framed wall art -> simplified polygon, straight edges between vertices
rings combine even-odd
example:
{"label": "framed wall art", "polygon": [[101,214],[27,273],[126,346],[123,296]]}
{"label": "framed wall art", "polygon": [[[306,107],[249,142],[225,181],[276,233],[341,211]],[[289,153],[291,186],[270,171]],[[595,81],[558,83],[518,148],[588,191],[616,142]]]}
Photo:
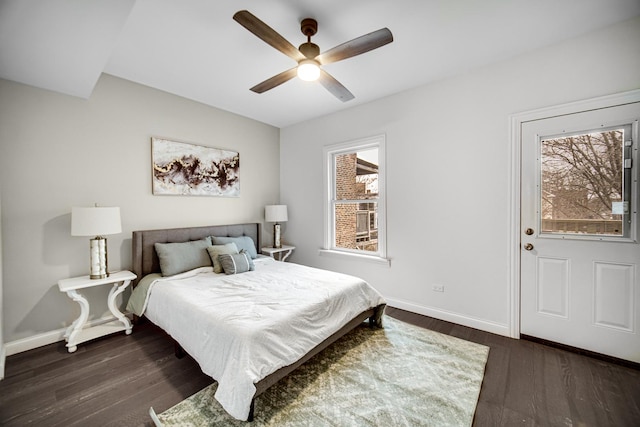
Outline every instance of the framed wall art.
{"label": "framed wall art", "polygon": [[238,152],[152,137],[152,182],[154,195],[182,195],[205,196],[240,197],[240,164]]}

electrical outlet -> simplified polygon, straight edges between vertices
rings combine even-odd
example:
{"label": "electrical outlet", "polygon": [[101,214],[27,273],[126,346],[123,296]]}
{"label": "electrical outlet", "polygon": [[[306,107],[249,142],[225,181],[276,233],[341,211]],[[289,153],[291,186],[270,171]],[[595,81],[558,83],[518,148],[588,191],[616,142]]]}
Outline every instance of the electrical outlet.
{"label": "electrical outlet", "polygon": [[438,284],[436,284],[432,286],[432,290],[436,292],[444,292],[444,285]]}

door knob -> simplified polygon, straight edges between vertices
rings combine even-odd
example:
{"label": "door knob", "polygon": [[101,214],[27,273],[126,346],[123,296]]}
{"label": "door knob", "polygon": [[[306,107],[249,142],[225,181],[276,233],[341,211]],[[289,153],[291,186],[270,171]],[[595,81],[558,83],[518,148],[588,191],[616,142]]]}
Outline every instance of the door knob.
{"label": "door knob", "polygon": [[535,232],[534,231],[532,228],[528,228],[525,230],[525,234],[527,235],[531,235]]}
{"label": "door knob", "polygon": [[528,243],[524,245],[524,249],[528,251],[530,251],[534,248],[533,244],[529,243]]}

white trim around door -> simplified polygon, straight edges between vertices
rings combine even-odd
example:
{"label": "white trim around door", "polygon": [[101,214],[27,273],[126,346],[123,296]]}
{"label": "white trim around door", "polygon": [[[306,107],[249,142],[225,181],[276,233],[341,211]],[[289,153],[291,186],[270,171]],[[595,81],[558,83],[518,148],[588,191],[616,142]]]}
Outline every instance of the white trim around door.
{"label": "white trim around door", "polygon": [[534,110],[514,114],[509,117],[510,135],[509,156],[510,160],[509,175],[509,265],[508,269],[509,281],[509,333],[512,338],[520,338],[520,276],[521,272],[520,259],[521,213],[520,209],[521,187],[521,148],[522,140],[521,128],[522,124],[531,121],[588,111],[636,102],[640,102],[640,90],[631,91]]}

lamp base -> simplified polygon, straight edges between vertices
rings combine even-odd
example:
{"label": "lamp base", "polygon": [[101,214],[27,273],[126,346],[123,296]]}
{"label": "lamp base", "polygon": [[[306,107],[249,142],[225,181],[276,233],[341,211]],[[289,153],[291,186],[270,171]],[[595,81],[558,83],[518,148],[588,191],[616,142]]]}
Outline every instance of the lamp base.
{"label": "lamp base", "polygon": [[107,239],[100,236],[90,239],[90,279],[103,279],[109,276],[108,272],[107,255]]}
{"label": "lamp base", "polygon": [[276,248],[280,248],[282,247],[281,240],[281,227],[279,223],[275,223],[274,226],[274,232],[273,247]]}

